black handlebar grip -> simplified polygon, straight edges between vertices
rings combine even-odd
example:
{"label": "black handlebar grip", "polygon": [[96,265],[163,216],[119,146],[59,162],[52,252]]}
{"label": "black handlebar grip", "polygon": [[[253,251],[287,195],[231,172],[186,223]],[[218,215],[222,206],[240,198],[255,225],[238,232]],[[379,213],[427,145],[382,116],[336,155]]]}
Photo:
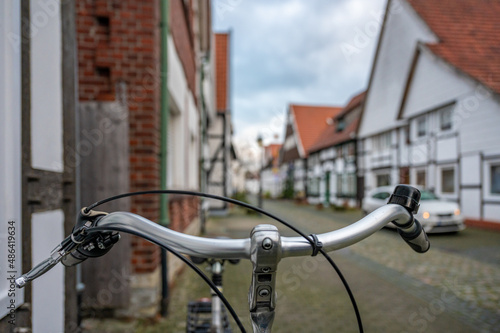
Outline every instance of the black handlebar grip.
{"label": "black handlebar grip", "polygon": [[419,203],[421,195],[420,191],[418,189],[408,185],[397,185],[389,199],[388,204],[398,204],[406,208],[410,213],[415,214],[418,212],[419,207]]}
{"label": "black handlebar grip", "polygon": [[419,253],[424,253],[428,251],[430,247],[430,243],[426,234],[420,223],[417,219],[414,219],[415,229],[411,232],[407,232],[403,229],[398,228],[398,232],[408,245],[415,251]]}

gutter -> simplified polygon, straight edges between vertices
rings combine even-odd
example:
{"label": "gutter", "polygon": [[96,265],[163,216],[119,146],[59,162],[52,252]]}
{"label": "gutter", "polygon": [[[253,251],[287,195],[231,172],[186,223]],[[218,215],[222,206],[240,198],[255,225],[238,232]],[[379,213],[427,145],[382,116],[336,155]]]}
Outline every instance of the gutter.
{"label": "gutter", "polygon": [[[168,27],[169,9],[169,0],[160,0],[160,4],[161,16],[160,20],[161,48],[160,56],[161,68],[160,78],[161,82],[161,131],[160,154],[160,187],[163,191],[168,188],[167,166],[168,156],[168,138],[169,112],[168,87],[168,37],[169,31]],[[169,294],[168,269],[167,252],[163,247],[161,250],[161,288],[161,304],[160,313],[164,318],[168,312]],[[160,198],[160,219],[159,223],[164,226],[170,225],[168,210],[168,195],[162,194]]]}
{"label": "gutter", "polygon": [[[207,127],[208,117],[206,107],[203,85],[205,77],[205,61],[208,60],[208,56],[201,59],[201,63],[200,90],[201,108],[200,125],[201,133],[200,144],[200,148],[201,156],[199,165],[200,169],[200,189],[202,193],[206,193],[208,188],[207,180],[208,176],[207,172],[205,169],[205,144],[208,144],[207,133]],[[206,221],[205,200],[201,196],[199,205],[200,219],[200,233],[203,235],[206,231]]]}

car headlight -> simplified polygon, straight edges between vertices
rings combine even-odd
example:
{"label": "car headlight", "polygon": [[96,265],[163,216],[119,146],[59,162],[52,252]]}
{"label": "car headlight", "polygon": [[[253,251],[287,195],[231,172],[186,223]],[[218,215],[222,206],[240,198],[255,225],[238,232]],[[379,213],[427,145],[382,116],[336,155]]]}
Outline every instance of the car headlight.
{"label": "car headlight", "polygon": [[429,219],[430,215],[430,213],[426,211],[422,214],[423,219]]}
{"label": "car headlight", "polygon": [[461,212],[460,209],[459,210],[458,208],[454,210],[454,215],[456,216],[460,215]]}

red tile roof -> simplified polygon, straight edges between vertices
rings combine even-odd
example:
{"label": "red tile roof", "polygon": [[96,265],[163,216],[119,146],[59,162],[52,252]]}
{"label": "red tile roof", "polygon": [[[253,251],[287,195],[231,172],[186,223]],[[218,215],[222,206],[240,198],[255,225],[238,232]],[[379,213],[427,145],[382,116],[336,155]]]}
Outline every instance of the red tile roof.
{"label": "red tile roof", "polygon": [[440,42],[436,44],[428,45],[433,52],[448,62],[490,88],[497,93],[500,93],[500,1],[496,0],[407,0],[422,19],[426,22],[429,27],[439,38]]}
{"label": "red tile roof", "polygon": [[218,112],[225,112],[229,107],[228,102],[229,80],[229,33],[215,33],[215,58],[216,74],[215,72],[216,80],[216,108]]}
{"label": "red tile roof", "polygon": [[271,144],[265,147],[266,155],[267,156],[274,158],[278,156],[280,149],[282,145],[280,144]]}
{"label": "red tile roof", "polygon": [[291,104],[290,107],[291,112],[293,112],[298,133],[301,142],[306,156],[307,157],[310,147],[315,143],[319,136],[328,126],[327,119],[334,117],[343,109],[339,107],[323,106],[312,106]]}
{"label": "red tile roof", "polygon": [[[360,115],[347,124],[345,129],[339,132],[338,133],[336,123],[328,126],[323,130],[316,141],[309,149],[308,153],[315,152],[335,145],[353,139],[353,133],[356,134],[358,129],[360,119]],[[367,92],[365,91],[353,97],[352,97],[346,106],[334,119],[338,119],[351,112],[363,103]]]}
{"label": "red tile roof", "polygon": [[351,111],[355,108],[363,103],[365,99],[367,91],[366,90],[354,96],[336,117],[337,118],[339,118],[343,116]]}
{"label": "red tile roof", "polygon": [[266,163],[267,165],[271,165],[273,167],[278,166],[278,159],[280,151],[282,144],[271,144],[265,147],[265,157]]}

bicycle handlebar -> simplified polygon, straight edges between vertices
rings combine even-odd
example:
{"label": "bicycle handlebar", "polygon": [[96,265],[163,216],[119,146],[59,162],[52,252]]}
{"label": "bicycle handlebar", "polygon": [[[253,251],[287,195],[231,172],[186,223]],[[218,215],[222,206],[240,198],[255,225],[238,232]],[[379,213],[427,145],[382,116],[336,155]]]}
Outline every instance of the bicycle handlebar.
{"label": "bicycle handlebar", "polygon": [[[272,225],[259,225],[252,230],[250,238],[242,239],[215,239],[186,235],[166,228],[138,215],[126,212],[105,213],[92,210],[98,203],[81,211],[72,234],[64,240],[51,252],[50,257],[16,280],[16,284],[20,289],[28,282],[42,275],[61,261],[68,266],[80,263],[90,257],[96,257],[106,254],[119,239],[119,234],[113,231],[122,231],[142,237],[169,250],[181,259],[183,254],[205,258],[226,259],[250,259],[253,265],[252,281],[249,292],[250,311],[254,332],[270,332],[272,325],[276,300],[275,282],[278,263],[282,258],[300,256],[316,255],[319,251],[328,258],[326,252],[337,250],[354,244],[369,236],[391,222],[398,228],[398,232],[413,250],[420,253],[426,252],[430,245],[424,230],[420,224],[413,216],[419,209],[420,191],[407,185],[398,185],[391,196],[388,204],[377,209],[357,222],[337,230],[309,237],[280,219],[260,210],[260,212],[283,223],[299,233],[303,237],[281,237],[276,227]],[[361,330],[362,328],[355,303],[351,296]],[[233,310],[234,319],[241,325]],[[218,287],[211,285],[215,292]],[[345,289],[350,293],[347,284]],[[332,266],[336,267],[330,258]],[[217,294],[224,300],[223,295]]]}
{"label": "bicycle handlebar", "polygon": [[[225,259],[249,259],[251,250],[250,243],[250,238],[242,239],[222,239],[206,238],[188,235],[165,228],[141,216],[126,212],[115,212],[102,217],[97,223],[96,227],[88,232],[113,231],[121,231],[143,237],[157,244],[164,244],[183,254],[201,257]],[[323,245],[323,250],[328,252],[346,247],[358,242],[374,233],[391,221],[395,221],[399,224],[404,225],[413,217],[402,205],[390,204],[379,208],[370,214],[353,224],[337,230],[317,235],[318,239]],[[311,244],[302,237],[281,237],[282,257],[303,256],[310,255],[312,251]],[[424,243],[420,247],[425,248]]]}
{"label": "bicycle handlebar", "polygon": [[[250,259],[251,251],[251,238],[241,239],[220,239],[206,238],[188,235],[168,229],[136,214],[125,212],[115,212],[101,217],[97,222],[95,226],[87,230],[89,234],[102,232],[119,231],[130,233],[142,237],[159,245],[166,245],[181,253],[194,256],[210,258],[227,259]],[[430,244],[424,231],[420,224],[405,207],[398,204],[389,204],[379,208],[355,223],[337,230],[317,235],[318,241],[322,243],[322,249],[326,252],[341,249],[356,243],[376,232],[390,222],[394,222],[401,236],[414,251],[421,253],[426,252],[429,248]],[[302,237],[281,237],[281,258],[310,255],[312,251],[311,243]],[[26,283],[42,275],[58,263],[68,252],[61,254],[58,250],[59,246],[52,252],[50,257],[17,279],[16,283],[19,288],[23,287]]]}

